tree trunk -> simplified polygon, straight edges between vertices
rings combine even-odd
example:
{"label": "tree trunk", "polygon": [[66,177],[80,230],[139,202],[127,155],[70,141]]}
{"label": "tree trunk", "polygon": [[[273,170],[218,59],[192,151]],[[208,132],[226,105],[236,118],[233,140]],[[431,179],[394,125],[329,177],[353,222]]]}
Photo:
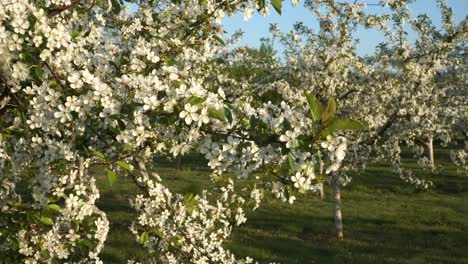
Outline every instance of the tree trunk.
{"label": "tree trunk", "polygon": [[[319,185],[319,196],[322,201],[324,198],[324,186],[323,182],[320,182]],[[324,164],[323,161],[320,161],[320,166],[319,171],[321,176],[323,173],[323,168]]]}
{"label": "tree trunk", "polygon": [[319,196],[321,200],[324,200],[324,186],[322,181],[320,184],[319,182]]}
{"label": "tree trunk", "polygon": [[338,172],[334,172],[331,181],[333,190],[334,202],[334,220],[337,238],[342,241],[344,237],[343,232],[342,218],[341,209],[341,199],[339,181],[340,176],[339,176]]}
{"label": "tree trunk", "polygon": [[433,143],[433,139],[431,135],[429,138],[428,136],[427,148],[428,146],[428,153],[430,162],[431,170],[434,171],[435,169],[435,161],[434,156]]}

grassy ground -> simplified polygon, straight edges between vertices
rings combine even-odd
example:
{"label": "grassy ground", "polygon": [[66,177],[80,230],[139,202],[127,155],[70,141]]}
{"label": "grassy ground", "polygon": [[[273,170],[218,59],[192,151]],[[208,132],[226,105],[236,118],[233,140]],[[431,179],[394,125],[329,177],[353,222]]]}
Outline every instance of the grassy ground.
{"label": "grassy ground", "polygon": [[[442,173],[433,177],[437,188],[426,192],[418,192],[403,182],[384,165],[376,165],[353,177],[353,182],[342,190],[345,241],[338,241],[334,238],[331,194],[329,189],[323,201],[313,196],[306,197],[297,201],[294,205],[285,204],[274,200],[268,200],[257,211],[250,215],[246,224],[234,230],[233,239],[226,244],[232,251],[241,256],[249,256],[261,262],[306,263],[468,263],[468,177],[456,175],[453,167],[447,166]],[[136,191],[129,181],[121,178],[110,190],[103,174],[99,183],[103,194],[98,205],[107,212],[111,222],[110,236],[102,255],[105,263],[125,263],[126,258],[143,256],[144,252],[136,243],[128,228],[132,215],[132,210],[128,204],[128,199]],[[183,192],[196,192],[200,190],[200,186],[208,184],[207,176],[210,172],[201,166],[197,166],[198,160],[182,160],[182,169],[176,169],[177,165],[167,164],[158,172],[174,187]],[[447,156],[445,151],[438,150],[438,162],[446,162]],[[408,159],[407,164],[412,165],[412,161]]]}

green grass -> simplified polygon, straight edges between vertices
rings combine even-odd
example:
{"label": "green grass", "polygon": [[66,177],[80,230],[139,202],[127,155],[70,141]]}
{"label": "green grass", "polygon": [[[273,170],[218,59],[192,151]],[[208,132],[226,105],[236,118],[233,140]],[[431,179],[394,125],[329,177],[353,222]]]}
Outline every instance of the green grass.
{"label": "green grass", "polygon": [[[334,236],[333,221],[333,210],[330,191],[327,186],[326,197],[323,201],[312,195],[299,199],[293,206],[272,199],[266,200],[258,210],[250,215],[246,224],[235,229],[232,238],[226,245],[239,256],[249,256],[261,262],[304,263],[468,263],[468,176],[456,175],[455,168],[447,165],[440,175],[430,176],[435,183],[435,189],[428,191],[417,191],[392,174],[384,163],[370,167],[359,174],[353,175],[353,182],[342,190],[343,208],[343,217],[345,236],[344,241],[337,241]],[[133,213],[127,201],[137,191],[128,179],[122,178],[110,189],[102,172],[95,170],[100,175],[99,182],[102,193],[98,206],[107,212],[111,222],[111,228],[106,246],[101,255],[105,263],[125,263],[127,258],[144,256],[144,252],[128,229]],[[208,177],[209,171],[201,165],[202,160],[189,158],[181,161],[181,169],[176,169],[178,163],[162,163],[163,167],[158,171],[173,189],[182,192],[199,192],[202,186],[209,184]],[[447,163],[447,150],[438,150],[438,162]],[[411,166],[414,162],[407,158],[406,163]]]}

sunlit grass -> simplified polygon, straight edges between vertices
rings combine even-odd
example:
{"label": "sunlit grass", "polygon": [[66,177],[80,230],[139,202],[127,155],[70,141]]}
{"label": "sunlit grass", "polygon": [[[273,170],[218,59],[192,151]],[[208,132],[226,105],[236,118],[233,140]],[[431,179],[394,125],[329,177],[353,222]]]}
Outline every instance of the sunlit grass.
{"label": "sunlit grass", "polygon": [[[329,187],[323,201],[312,195],[299,199],[293,206],[274,200],[267,200],[257,211],[250,215],[246,224],[235,229],[231,240],[226,244],[232,251],[241,256],[250,256],[261,262],[304,263],[468,263],[468,176],[456,175],[454,166],[446,166],[442,173],[430,177],[436,184],[435,189],[428,191],[418,191],[403,182],[383,163],[369,168],[359,174],[353,175],[352,183],[342,190],[345,241],[338,241],[334,238],[332,201]],[[127,258],[136,258],[144,256],[145,252],[136,242],[128,227],[134,214],[127,200],[138,190],[128,179],[122,178],[110,189],[105,176],[98,168],[94,172],[99,175],[99,185],[102,191],[99,207],[106,211],[111,221],[110,235],[102,255],[105,263],[125,263]],[[171,188],[176,191],[196,193],[210,184],[208,178],[209,172],[203,164],[203,160],[191,157],[179,162],[161,162],[162,168],[158,171]],[[447,151],[439,150],[438,162],[447,163]],[[404,161],[409,165],[414,165],[414,161],[408,158]]]}

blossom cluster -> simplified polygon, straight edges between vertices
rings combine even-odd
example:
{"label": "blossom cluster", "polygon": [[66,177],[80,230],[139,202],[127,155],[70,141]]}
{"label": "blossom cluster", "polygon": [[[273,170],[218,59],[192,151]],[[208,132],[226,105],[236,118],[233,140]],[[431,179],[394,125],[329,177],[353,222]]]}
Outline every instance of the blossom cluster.
{"label": "blossom cluster", "polygon": [[209,262],[220,263],[249,263],[250,261],[236,259],[234,255],[223,247],[224,240],[228,238],[234,226],[238,226],[246,221],[245,213],[243,208],[248,207],[255,209],[260,201],[261,197],[257,190],[252,190],[250,196],[254,197],[252,204],[249,197],[242,197],[234,188],[234,184],[231,179],[215,193],[209,193],[205,191],[200,195],[183,197],[182,195],[173,193],[162,184],[160,177],[156,174],[147,172],[145,167],[141,176],[137,178],[139,182],[144,183],[147,188],[147,195],[139,195],[131,202],[138,214],[137,220],[132,225],[131,230],[153,258],[154,262],[173,263],[187,262],[194,263],[205,263]]}

